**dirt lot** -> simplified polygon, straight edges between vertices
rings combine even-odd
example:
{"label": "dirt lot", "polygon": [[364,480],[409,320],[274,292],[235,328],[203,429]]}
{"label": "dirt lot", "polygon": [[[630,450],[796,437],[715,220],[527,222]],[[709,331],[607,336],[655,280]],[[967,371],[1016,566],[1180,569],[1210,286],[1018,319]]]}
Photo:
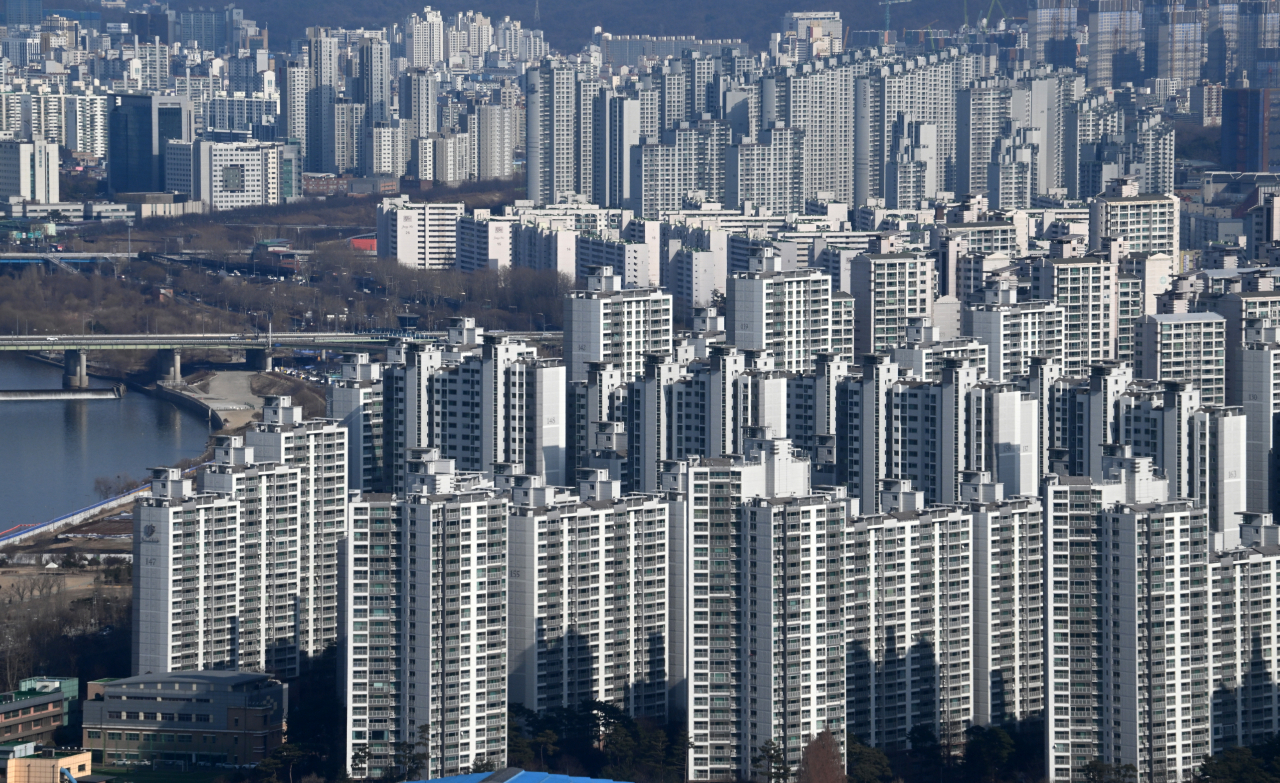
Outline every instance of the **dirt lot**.
{"label": "dirt lot", "polygon": [[[93,592],[96,583],[102,577],[102,568],[70,569],[48,569],[33,565],[17,565],[0,569],[0,596],[11,596],[25,586],[29,589],[33,583],[49,575],[60,577],[63,581],[60,591],[73,599]],[[100,585],[105,589],[129,590],[130,586]]]}
{"label": "dirt lot", "polygon": [[[98,517],[68,528],[27,539],[20,543],[6,545],[2,551],[12,559],[15,555],[54,554],[59,559],[67,553],[71,553],[90,557],[94,555],[106,556],[132,553],[132,512],[113,509]],[[122,536],[105,539],[99,536]]]}

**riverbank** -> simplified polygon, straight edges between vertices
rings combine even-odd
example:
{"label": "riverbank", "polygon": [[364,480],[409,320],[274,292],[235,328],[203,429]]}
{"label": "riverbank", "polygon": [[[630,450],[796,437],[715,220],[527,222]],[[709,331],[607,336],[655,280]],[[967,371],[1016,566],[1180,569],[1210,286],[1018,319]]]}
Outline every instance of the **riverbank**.
{"label": "riverbank", "polygon": [[[218,398],[209,398],[185,387],[166,386],[156,382],[146,382],[142,379],[126,377],[95,371],[90,364],[86,372],[91,377],[115,381],[131,390],[150,395],[175,405],[203,419],[215,431],[244,427],[252,418],[252,412],[261,404],[251,404],[245,395],[237,393],[227,406],[217,405]],[[40,353],[23,354],[29,359],[51,366],[62,367],[62,362]],[[253,375],[257,373],[235,370],[217,372],[214,378],[226,375]],[[99,399],[99,397],[49,397],[44,399]],[[241,386],[247,392],[250,384],[246,380]]]}

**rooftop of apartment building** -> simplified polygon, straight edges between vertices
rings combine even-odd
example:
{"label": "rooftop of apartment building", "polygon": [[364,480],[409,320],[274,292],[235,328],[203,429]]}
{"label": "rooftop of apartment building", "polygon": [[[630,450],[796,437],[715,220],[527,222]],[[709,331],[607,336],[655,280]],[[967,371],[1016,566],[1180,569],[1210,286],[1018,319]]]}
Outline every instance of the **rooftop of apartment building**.
{"label": "rooftop of apartment building", "polygon": [[1225,321],[1225,318],[1219,314],[1210,312],[1198,312],[1194,313],[1183,313],[1153,314],[1149,316],[1153,321],[1159,323],[1185,323],[1215,321]]}

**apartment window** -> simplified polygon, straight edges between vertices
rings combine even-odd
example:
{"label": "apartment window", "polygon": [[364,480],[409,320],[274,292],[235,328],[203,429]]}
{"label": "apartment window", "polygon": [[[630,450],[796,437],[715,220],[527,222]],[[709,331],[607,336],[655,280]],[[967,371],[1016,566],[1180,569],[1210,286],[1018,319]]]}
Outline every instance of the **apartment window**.
{"label": "apartment window", "polygon": [[97,730],[89,730],[87,733],[87,737],[90,739],[101,739],[101,731]]}
{"label": "apartment window", "polygon": [[122,741],[122,732],[107,732],[107,739],[110,741]]}
{"label": "apartment window", "polygon": [[125,741],[137,742],[140,741],[140,734],[136,733],[125,733]]}
{"label": "apartment window", "polygon": [[107,714],[109,720],[120,720],[122,713],[120,712],[115,712],[109,711]]}
{"label": "apartment window", "polygon": [[182,743],[188,743],[192,742],[192,735],[181,734],[176,736],[177,742]]}

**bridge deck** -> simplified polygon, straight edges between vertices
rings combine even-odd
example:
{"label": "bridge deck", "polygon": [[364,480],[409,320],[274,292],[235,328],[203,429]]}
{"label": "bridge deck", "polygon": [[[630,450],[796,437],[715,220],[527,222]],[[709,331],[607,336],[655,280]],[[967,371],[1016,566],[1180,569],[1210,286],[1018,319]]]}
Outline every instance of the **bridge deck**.
{"label": "bridge deck", "polygon": [[376,345],[388,343],[388,339],[385,335],[334,333],[287,333],[272,335],[269,339],[265,336],[230,334],[208,335],[54,335],[42,337],[22,336],[0,336],[0,351],[91,350],[154,350],[192,348],[264,349],[277,346],[292,347],[321,347],[359,344]]}

